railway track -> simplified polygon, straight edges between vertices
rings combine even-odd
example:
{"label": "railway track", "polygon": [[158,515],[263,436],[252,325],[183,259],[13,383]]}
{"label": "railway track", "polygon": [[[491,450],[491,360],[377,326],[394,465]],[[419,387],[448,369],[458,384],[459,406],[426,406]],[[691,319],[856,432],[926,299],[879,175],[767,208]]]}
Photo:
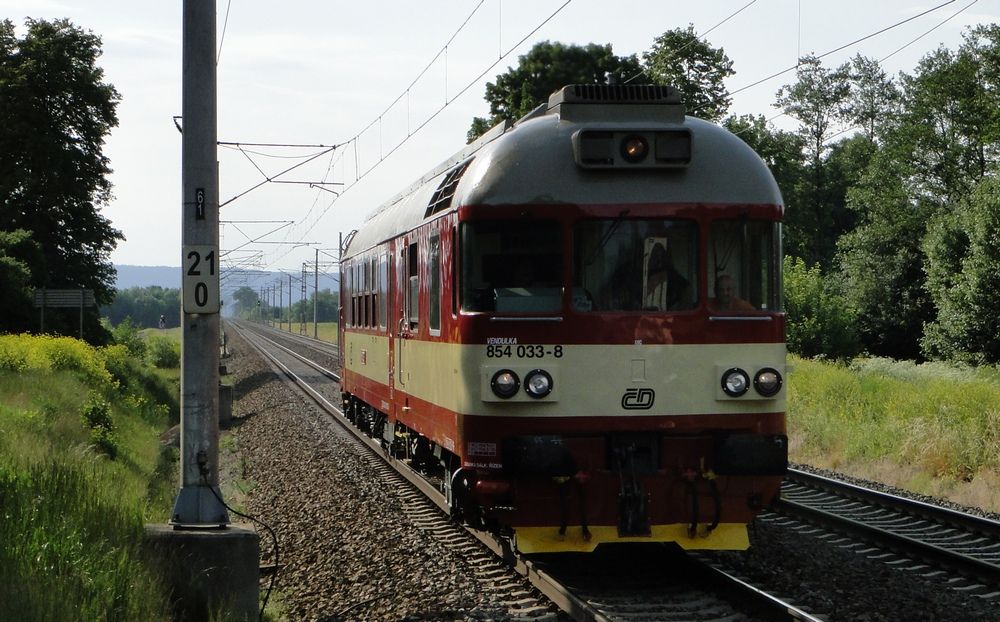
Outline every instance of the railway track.
{"label": "railway track", "polygon": [[968,594],[990,600],[1000,600],[1000,522],[810,473],[791,468],[783,485],[781,498],[772,508],[777,515],[774,520],[799,520],[846,535],[856,541],[850,544],[863,554],[879,556],[887,563],[927,577],[935,577]]}
{"label": "railway track", "polygon": [[[518,589],[503,575],[509,570],[497,568],[500,561],[521,575],[571,619],[599,622],[615,620],[713,620],[733,622],[743,620],[821,620],[810,614],[711,565],[662,546],[613,548],[598,555],[570,556],[561,555],[526,560],[514,555],[506,542],[479,531],[461,529],[448,518],[445,498],[436,482],[410,469],[405,462],[388,457],[380,444],[347,422],[339,408],[339,379],[333,370],[318,364],[293,349],[274,340],[291,341],[315,351],[317,346],[293,335],[242,322],[231,325],[324,410],[370,449],[384,480],[403,478],[421,492],[408,497],[404,511],[448,546],[462,550],[497,587],[497,598],[521,619],[545,619],[546,603]],[[493,557],[485,557],[469,538],[474,538],[493,552]]]}

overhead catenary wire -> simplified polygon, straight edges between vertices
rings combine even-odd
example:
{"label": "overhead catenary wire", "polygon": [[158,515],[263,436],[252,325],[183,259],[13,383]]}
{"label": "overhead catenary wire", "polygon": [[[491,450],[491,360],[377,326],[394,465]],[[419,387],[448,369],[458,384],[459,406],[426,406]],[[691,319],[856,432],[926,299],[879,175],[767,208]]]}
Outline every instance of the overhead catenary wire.
{"label": "overhead catenary wire", "polygon": [[[356,177],[352,183],[348,184],[333,198],[300,236],[303,237],[312,231],[342,194],[355,185],[435,118],[456,99],[461,96],[492,69],[569,5],[573,0],[566,0],[539,24],[504,53],[494,62],[455,94],[449,97],[446,92],[445,103],[412,130],[408,129],[408,135],[386,153],[382,154],[377,162],[362,173],[357,148],[360,137],[370,129],[404,97],[408,99],[410,90],[439,58],[447,52],[448,47],[486,1],[481,0],[439,51],[404,91],[387,106],[386,110],[377,116],[352,138],[336,145],[332,150],[326,174],[321,183],[325,183],[336,161],[344,156],[344,150],[339,148],[353,143]],[[258,188],[290,170],[286,170],[260,183],[222,203],[220,207]],[[302,221],[305,226],[316,205],[318,196]],[[290,250],[274,258],[268,265],[274,265],[289,254]],[[291,168],[296,168],[308,162],[307,160]],[[407,121],[409,127],[409,117]]]}
{"label": "overhead catenary wire", "polygon": [[[940,9],[955,2],[957,0],[946,0],[945,2],[928,9],[869,34],[816,56],[817,59],[821,59],[896,28],[904,24]],[[728,95],[734,95],[750,89],[785,74],[795,70],[799,67],[799,62],[794,65],[769,75],[756,81],[730,92]]]}
{"label": "overhead catenary wire", "polygon": [[[973,0],[968,4],[964,6],[931,28],[883,58],[876,61],[879,65],[904,49],[915,43],[924,37],[953,19],[977,3],[980,0]],[[865,40],[908,22],[954,2],[956,0],[951,0],[929,10],[901,21],[877,32],[825,53],[816,57],[817,59],[825,57],[852,45]],[[841,130],[824,141],[826,145],[835,138],[857,128],[853,126]],[[769,123],[787,114],[783,111],[766,119],[765,123]],[[763,82],[759,81],[731,93],[735,94]],[[781,72],[785,73],[793,69],[798,69],[798,65]],[[739,135],[747,130],[743,130],[735,133]]]}
{"label": "overhead catenary wire", "polygon": [[[757,2],[757,0],[752,0],[744,5],[704,32],[697,35],[696,40],[703,38],[713,31],[726,23]],[[674,56],[693,44],[694,39],[673,52],[672,56]],[[643,70],[624,81],[627,84],[645,73]]]}
{"label": "overhead catenary wire", "polygon": [[[344,180],[345,186],[342,190],[342,194],[357,184],[379,166],[386,158],[390,157],[407,142],[409,138],[425,127],[442,111],[443,107],[434,111],[425,119],[414,127],[411,123],[409,110],[410,98],[410,91],[420,78],[421,74],[387,107],[385,111],[378,116],[361,131],[340,145],[354,148],[354,179],[351,183],[347,181],[350,170],[338,171],[334,178],[340,177]],[[379,154],[379,161],[361,171],[361,163],[358,154],[358,141],[366,129],[371,129],[375,124],[380,122],[380,117],[385,114],[395,105],[405,98],[407,106],[407,136],[397,144]],[[816,58],[823,58],[847,48],[865,41],[954,3],[956,0],[949,0],[902,20],[844,44],[821,54]],[[312,231],[334,206],[338,197],[325,203],[320,201],[321,194],[317,194],[316,198],[304,218],[297,221],[295,229],[299,229],[300,225],[306,229],[304,235]],[[346,162],[345,156],[351,155],[351,148],[346,149],[339,149],[331,153],[327,169],[326,179],[337,169],[341,168]],[[797,69],[796,65],[770,75],[733,91],[730,95],[742,92]],[[754,4],[755,0],[744,4],[736,11],[701,35],[701,37],[717,28]],[[477,77],[477,80],[494,68],[505,56],[502,43],[499,50],[501,55],[499,59]],[[472,84],[455,94],[446,95],[446,105],[465,93]],[[447,53],[447,43],[434,58],[424,69],[424,74],[440,56]],[[539,28],[572,1],[569,0],[564,4],[539,26]],[[286,252],[272,259],[271,265],[278,262],[290,253]],[[507,56],[527,38],[527,37],[507,51]],[[474,10],[478,10],[482,3],[481,1]],[[537,32],[537,27],[528,36]],[[966,8],[978,1],[974,0]],[[907,45],[910,45],[921,37],[919,37]],[[317,215],[313,213],[320,209]],[[289,230],[290,235],[294,232]]]}
{"label": "overhead catenary wire", "polygon": [[232,1],[233,0],[228,0],[224,19],[223,26],[220,38],[218,51],[217,54],[216,65],[218,65],[221,58],[221,54],[226,34]]}
{"label": "overhead catenary wire", "polygon": [[912,45],[921,39],[942,26],[980,1],[978,0],[972,0],[972,1],[939,23],[923,33],[879,60],[880,64],[898,53]]}
{"label": "overhead catenary wire", "polygon": [[[574,0],[566,0],[529,32],[492,63],[466,84],[453,96],[433,112],[422,122],[374,164],[362,173],[356,169],[357,173],[355,180],[342,189],[340,197],[353,187],[407,142],[414,135],[424,128],[455,100],[460,97],[515,50],[547,24],[569,5]],[[308,235],[339,198],[339,196],[330,201],[308,228],[303,232],[302,236]],[[361,135],[363,131],[344,143],[354,142],[355,158],[357,158],[357,140]],[[276,258],[272,264],[284,258],[288,253]],[[377,120],[366,126],[370,128]]]}

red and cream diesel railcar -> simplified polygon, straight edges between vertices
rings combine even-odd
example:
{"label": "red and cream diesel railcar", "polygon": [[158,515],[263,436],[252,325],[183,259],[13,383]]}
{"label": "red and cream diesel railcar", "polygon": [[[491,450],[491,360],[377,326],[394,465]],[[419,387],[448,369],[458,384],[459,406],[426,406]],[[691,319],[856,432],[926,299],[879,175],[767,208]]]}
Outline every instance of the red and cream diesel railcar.
{"label": "red and cream diesel railcar", "polygon": [[748,523],[777,493],[788,461],[785,428],[785,322],[781,304],[781,195],[766,165],[744,142],[719,126],[686,115],[676,91],[667,87],[576,85],[555,92],[545,104],[513,125],[498,126],[374,213],[346,244],[341,263],[342,389],[346,413],[400,458],[439,473],[455,518],[508,535],[521,552],[587,551],[608,542],[669,541],[688,549],[746,549]]}

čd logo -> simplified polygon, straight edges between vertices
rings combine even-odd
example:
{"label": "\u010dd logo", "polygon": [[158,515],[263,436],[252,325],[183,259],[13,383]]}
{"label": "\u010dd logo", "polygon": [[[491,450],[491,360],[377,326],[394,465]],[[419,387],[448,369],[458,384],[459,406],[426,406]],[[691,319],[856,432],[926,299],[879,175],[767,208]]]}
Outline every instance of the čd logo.
{"label": "\u010dd logo", "polygon": [[631,388],[626,390],[621,400],[622,409],[633,410],[643,410],[651,408],[655,399],[655,393],[653,389],[647,388]]}

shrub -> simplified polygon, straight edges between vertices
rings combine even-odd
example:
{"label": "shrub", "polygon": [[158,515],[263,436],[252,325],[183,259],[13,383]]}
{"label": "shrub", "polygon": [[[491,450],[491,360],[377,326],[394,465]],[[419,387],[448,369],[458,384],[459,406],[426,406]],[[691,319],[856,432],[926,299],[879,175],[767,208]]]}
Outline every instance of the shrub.
{"label": "shrub", "polygon": [[20,373],[28,369],[28,359],[26,350],[17,344],[13,335],[0,336],[0,370],[13,371],[11,372]]}
{"label": "shrub", "polygon": [[800,258],[786,257],[784,261],[784,289],[787,318],[787,342],[789,351],[804,357],[824,357],[841,360],[851,358],[861,350],[859,338],[855,328],[856,318],[845,301],[825,279],[818,264],[809,268]]}
{"label": "shrub", "polygon": [[118,453],[118,447],[114,429],[114,424],[111,414],[111,406],[107,402],[93,394],[83,408],[82,417],[85,424],[90,430],[90,440],[93,445],[112,459],[116,458]]}
{"label": "shrub", "polygon": [[112,336],[115,344],[123,345],[127,348],[130,354],[137,358],[141,359],[145,355],[146,349],[146,344],[139,333],[139,329],[132,321],[131,317],[127,317],[112,330]]}
{"label": "shrub", "polygon": [[[104,390],[116,389],[116,381],[105,367],[103,359],[97,355],[97,351],[86,343],[75,338],[46,336],[34,337],[26,337],[28,349],[35,350],[41,357],[48,362],[48,368],[55,370],[67,370],[80,373],[90,384]],[[45,368],[44,364],[40,365],[31,364],[32,367]],[[29,358],[34,356],[29,352]]]}
{"label": "shrub", "polygon": [[996,235],[1000,224],[1000,180],[987,176],[972,194],[931,224],[923,245],[927,258],[927,288],[937,308],[936,320],[925,325],[922,343],[923,353],[929,357],[976,364],[1000,364],[1000,321],[996,313],[1000,283],[1000,238]]}
{"label": "shrub", "polygon": [[176,368],[180,366],[181,353],[179,344],[174,340],[168,337],[156,335],[151,335],[148,341],[148,349],[147,353],[149,362],[158,368],[165,369]]}

